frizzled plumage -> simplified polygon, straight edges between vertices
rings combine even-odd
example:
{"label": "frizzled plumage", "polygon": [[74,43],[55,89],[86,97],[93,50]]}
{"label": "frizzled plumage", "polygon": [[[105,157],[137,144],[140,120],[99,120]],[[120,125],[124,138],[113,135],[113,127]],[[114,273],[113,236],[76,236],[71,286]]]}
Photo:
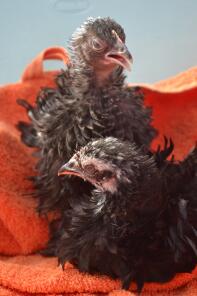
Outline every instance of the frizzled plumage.
{"label": "frizzled plumage", "polygon": [[112,138],[97,140],[89,143],[75,154],[70,161],[60,168],[59,172],[60,178],[65,178],[69,175],[75,175],[89,182],[94,186],[90,195],[79,196],[77,200],[69,198],[70,210],[64,213],[57,243],[56,254],[62,264],[68,260],[74,263],[82,271],[105,274],[122,280],[124,288],[129,288],[131,281],[136,281],[139,293],[145,282],[165,282],[171,279],[178,272],[191,272],[197,262],[197,147],[182,161],[166,160],[174,148],[171,140],[169,145],[165,138],[165,147],[154,153],[146,153],[135,145]]}
{"label": "frizzled plumage", "polygon": [[38,97],[33,107],[24,100],[19,100],[19,104],[26,108],[30,122],[19,122],[18,127],[21,132],[22,141],[28,146],[38,148],[37,176],[34,177],[35,193],[39,199],[38,212],[45,213],[55,209],[64,210],[67,206],[66,198],[70,195],[77,197],[81,192],[89,193],[90,185],[84,185],[80,180],[66,181],[62,182],[57,176],[57,171],[64,161],[69,159],[73,154],[75,150],[85,145],[92,139],[109,136],[113,136],[123,140],[134,141],[138,145],[149,147],[151,141],[157,134],[151,123],[151,109],[144,106],[144,97],[140,89],[136,87],[128,87],[125,82],[125,76],[122,68],[127,68],[132,58],[125,44],[125,33],[121,26],[110,18],[89,18],[73,35],[70,44],[71,60],[66,69],[59,74],[56,79],[56,88],[43,88]]}

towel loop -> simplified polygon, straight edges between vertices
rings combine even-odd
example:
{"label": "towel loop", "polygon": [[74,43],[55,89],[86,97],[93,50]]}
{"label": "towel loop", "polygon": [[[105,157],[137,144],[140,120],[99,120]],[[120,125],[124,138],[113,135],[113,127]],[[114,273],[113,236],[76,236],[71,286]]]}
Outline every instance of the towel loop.
{"label": "towel loop", "polygon": [[60,60],[67,64],[69,60],[69,56],[68,53],[65,48],[61,47],[50,47],[44,50],[33,59],[31,63],[27,66],[23,73],[21,80],[24,81],[31,79],[39,78],[40,77],[44,75],[44,69],[43,64],[44,60]]}

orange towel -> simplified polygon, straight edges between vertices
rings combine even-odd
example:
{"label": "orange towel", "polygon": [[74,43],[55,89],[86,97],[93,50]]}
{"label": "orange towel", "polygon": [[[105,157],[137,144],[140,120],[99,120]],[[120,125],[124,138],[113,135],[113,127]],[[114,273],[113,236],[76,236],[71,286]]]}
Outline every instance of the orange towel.
{"label": "orange towel", "polygon": [[[6,296],[37,295],[58,295],[93,295],[128,296],[135,295],[135,284],[131,284],[131,292],[121,290],[120,282],[112,280],[104,276],[92,276],[81,273],[68,262],[65,267],[65,271],[58,267],[56,258],[45,258],[34,253],[44,247],[48,239],[48,223],[46,218],[41,218],[35,213],[36,200],[26,195],[32,191],[31,183],[25,178],[33,172],[34,160],[31,155],[32,151],[20,143],[19,134],[15,127],[15,125],[19,119],[26,119],[25,112],[16,103],[16,98],[26,98],[32,103],[35,99],[36,95],[41,87],[54,85],[53,79],[55,72],[43,72],[42,63],[44,59],[61,59],[67,62],[68,58],[63,48],[50,48],[39,55],[25,71],[20,83],[0,87],[0,98],[1,102],[0,115],[0,234],[0,295]],[[197,140],[197,68],[193,68],[175,77],[153,85],[143,85],[147,105],[153,106],[154,124],[161,134],[154,142],[153,146],[162,141],[162,134],[172,137],[175,143],[175,152],[176,158],[181,159],[191,148]],[[192,296],[197,295],[197,268],[190,274],[179,274],[171,281],[165,284],[150,283],[145,285],[142,295],[146,296],[153,295],[183,295]]]}

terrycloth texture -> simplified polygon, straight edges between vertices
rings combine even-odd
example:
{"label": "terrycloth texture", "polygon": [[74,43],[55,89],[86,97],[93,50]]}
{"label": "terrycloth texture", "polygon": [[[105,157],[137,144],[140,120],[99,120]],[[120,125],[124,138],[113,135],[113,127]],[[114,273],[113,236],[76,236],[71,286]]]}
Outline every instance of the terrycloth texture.
{"label": "terrycloth texture", "polygon": [[[46,218],[40,218],[35,212],[36,200],[26,195],[32,191],[31,183],[26,179],[33,171],[34,160],[31,155],[32,151],[19,142],[19,134],[15,128],[16,121],[27,118],[23,109],[16,104],[16,98],[26,98],[32,103],[35,99],[36,95],[41,87],[54,85],[53,79],[55,72],[43,73],[42,66],[42,61],[47,58],[67,60],[66,54],[62,48],[47,49],[37,57],[24,73],[22,83],[4,86],[0,88],[0,98],[1,102],[0,117],[0,244],[0,295],[6,296],[39,295],[57,296],[68,295],[88,296],[93,295],[128,296],[135,295],[135,283],[131,287],[131,292],[120,290],[120,283],[104,276],[92,276],[81,273],[70,264],[66,264],[65,271],[58,267],[56,258],[45,258],[32,253],[44,247],[48,239],[48,223]],[[175,144],[175,155],[179,160],[188,152],[197,140],[197,68],[193,68],[175,77],[151,86],[143,86],[147,104],[153,107],[154,124],[161,134],[154,142],[153,146],[162,141],[162,134],[172,137]],[[181,295],[192,296],[197,295],[197,266],[192,274],[179,274],[171,282],[164,284],[149,283],[145,285],[142,295],[147,296],[155,295],[162,296],[167,295],[176,296]]]}

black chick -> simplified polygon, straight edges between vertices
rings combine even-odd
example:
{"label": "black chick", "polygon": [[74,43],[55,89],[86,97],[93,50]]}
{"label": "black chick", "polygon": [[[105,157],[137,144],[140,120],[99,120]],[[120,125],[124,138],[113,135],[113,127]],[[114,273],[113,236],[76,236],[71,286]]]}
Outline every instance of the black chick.
{"label": "black chick", "polygon": [[73,155],[76,150],[85,145],[92,139],[108,136],[113,136],[123,140],[134,141],[139,145],[148,146],[157,133],[151,125],[151,109],[144,106],[142,94],[139,89],[128,87],[125,83],[124,68],[128,69],[133,59],[125,44],[125,33],[121,26],[110,18],[89,18],[73,35],[70,43],[71,53],[71,60],[67,69],[56,78],[57,87],[53,89],[46,88],[41,91],[34,107],[23,100],[19,100],[19,104],[23,105],[27,110],[31,123],[22,122],[18,124],[22,140],[26,145],[38,148],[38,162],[37,166],[38,176],[32,178],[36,189],[35,193],[39,198],[38,211],[44,213],[56,209],[65,209],[67,205],[66,198],[70,195],[77,197],[81,191],[88,192],[89,185],[84,185],[80,179],[62,183],[57,176],[58,168]]}
{"label": "black chick", "polygon": [[81,271],[105,274],[115,278],[121,278],[124,288],[129,288],[131,281],[136,281],[139,293],[145,282],[165,282],[169,280],[178,272],[191,272],[197,262],[197,147],[181,163],[165,159],[173,151],[173,144],[165,145],[164,150],[159,150],[151,156],[135,145],[110,137],[91,142],[77,152],[59,171],[59,175],[72,175],[80,177],[94,186],[90,195],[80,196],[75,200],[69,197],[70,210],[64,213],[64,218],[61,228],[61,235],[57,245],[56,254],[62,266],[67,259],[74,263]]}

